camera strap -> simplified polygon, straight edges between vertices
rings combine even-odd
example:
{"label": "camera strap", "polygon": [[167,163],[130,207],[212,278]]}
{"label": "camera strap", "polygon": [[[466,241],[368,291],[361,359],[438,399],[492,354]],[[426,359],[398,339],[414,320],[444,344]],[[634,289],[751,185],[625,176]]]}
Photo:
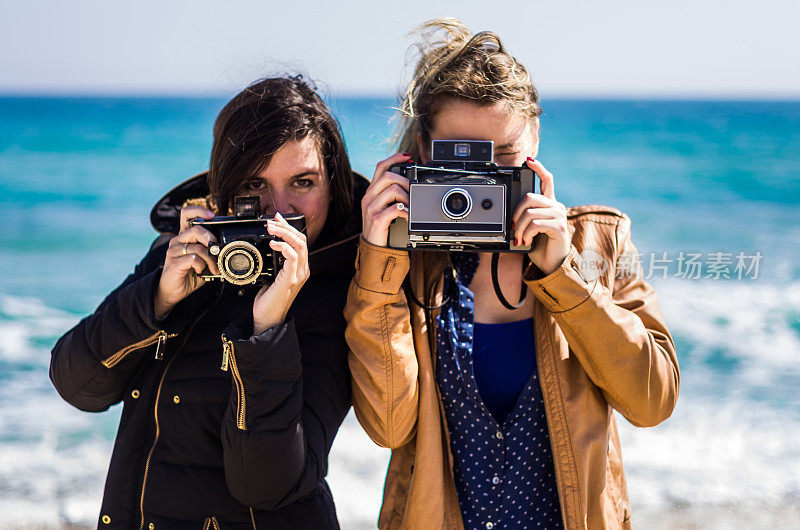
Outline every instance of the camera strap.
{"label": "camera strap", "polygon": [[[427,311],[437,310],[445,306],[450,301],[450,297],[445,293],[442,302],[438,305],[432,306],[428,306],[418,299],[416,295],[414,294],[410,279],[410,275],[407,275],[403,281],[402,286],[408,298],[417,306]],[[455,277],[454,270],[451,266],[447,272]]]}
{"label": "camera strap", "polygon": [[[511,311],[522,307],[525,301],[527,293],[527,284],[523,281],[521,287],[518,305],[513,305],[507,300],[503,294],[499,283],[498,274],[498,266],[500,253],[493,253],[491,260],[491,274],[492,282],[496,295],[503,306]],[[530,262],[528,255],[526,254],[523,259],[522,269],[523,273]]]}

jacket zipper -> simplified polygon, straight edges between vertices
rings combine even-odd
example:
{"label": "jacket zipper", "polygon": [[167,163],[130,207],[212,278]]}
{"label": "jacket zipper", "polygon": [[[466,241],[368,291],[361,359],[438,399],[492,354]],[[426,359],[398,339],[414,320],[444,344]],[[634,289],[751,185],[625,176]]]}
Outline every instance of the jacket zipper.
{"label": "jacket zipper", "polygon": [[233,343],[223,333],[222,337],[223,349],[223,357],[221,369],[225,371],[230,367],[237,393],[238,401],[237,405],[236,424],[238,429],[242,430],[246,430],[245,415],[246,404],[245,403],[245,392],[243,383],[237,366],[234,352]]}
{"label": "jacket zipper", "polygon": [[214,530],[220,530],[220,528],[218,524],[218,522],[215,516],[211,516],[210,520]]}
{"label": "jacket zipper", "polygon": [[209,530],[211,524],[211,520],[208,516],[205,520],[203,528],[203,530]]}
{"label": "jacket zipper", "polygon": [[[553,435],[554,431],[551,417],[557,413],[551,408],[546,389],[545,379],[542,372],[542,367],[543,361],[542,356],[538,355],[540,349],[536,347],[537,369],[539,373],[539,381],[542,392],[545,408],[547,424],[554,464],[554,469],[557,486],[557,496],[563,524],[565,530],[569,528],[567,524],[567,516],[564,507],[563,493],[564,487],[564,479],[563,474],[558,464],[559,457]],[[537,313],[534,307],[534,315]],[[549,367],[554,370],[556,367]],[[538,306],[538,301],[534,303]],[[550,294],[542,289],[545,293]]]}
{"label": "jacket zipper", "polygon": [[159,438],[160,431],[158,417],[158,406],[161,392],[165,377],[172,362],[177,356],[173,356],[169,361],[163,372],[157,388],[154,410],[155,426],[156,430],[154,439],[146,460],[143,478],[142,481],[142,487],[140,499],[140,516],[141,514],[140,530],[144,529],[144,508],[143,506],[148,472],[151,459],[155,448]]}
{"label": "jacket zipper", "polygon": [[101,362],[105,367],[110,369],[121,361],[129,354],[134,351],[147,347],[157,342],[155,356],[156,359],[163,359],[163,347],[167,339],[178,335],[175,333],[170,334],[160,329],[158,332],[140,341],[121,349]]}
{"label": "jacket zipper", "polygon": [[[154,416],[156,431],[154,439],[146,460],[141,484],[140,507],[140,530],[144,528],[145,521],[144,514],[144,501],[146,485],[150,462],[159,438],[158,408],[161,391],[168,371],[172,363],[177,357],[185,345],[190,334],[196,325],[221,298],[222,292],[221,290],[217,292],[216,298],[213,303],[206,307],[191,323],[185,330],[183,337],[183,341],[169,360],[164,368],[158,386],[154,406]],[[168,334],[164,339],[178,335],[176,334]],[[157,359],[159,354],[163,357],[163,352],[159,350],[157,353]]]}
{"label": "jacket zipper", "polygon": [[221,371],[228,371],[229,364],[229,360],[231,355],[232,349],[232,345],[231,341],[228,341],[225,335],[226,334],[222,334],[223,354],[221,365]]}

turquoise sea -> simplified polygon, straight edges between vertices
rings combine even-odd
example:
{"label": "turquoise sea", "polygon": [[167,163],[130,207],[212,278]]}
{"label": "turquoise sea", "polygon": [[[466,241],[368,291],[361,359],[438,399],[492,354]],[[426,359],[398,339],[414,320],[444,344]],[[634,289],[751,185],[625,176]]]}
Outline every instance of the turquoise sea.
{"label": "turquoise sea", "polygon": [[[766,507],[800,503],[800,273],[800,102],[593,100],[544,100],[539,159],[555,174],[556,197],[567,205],[601,203],[624,210],[633,219],[633,237],[678,347],[682,373],[681,395],[673,417],[654,429],[635,429],[620,418],[624,460],[635,520],[646,529],[649,517],[688,507]],[[4,212],[0,234],[0,513],[4,514],[0,527],[91,525],[95,520],[120,409],[93,416],[72,409],[58,398],[48,379],[49,350],[57,338],[97,304],[133,267],[155,237],[148,218],[153,203],[172,186],[207,167],[213,120],[227,98],[44,98],[0,97],[0,208]],[[368,440],[350,416],[334,446],[330,480],[344,528],[374,527],[387,455]],[[392,98],[341,98],[330,102],[341,123],[355,169],[370,178],[376,162],[392,153]],[[678,257],[693,255],[702,263],[698,277],[686,274]],[[736,269],[738,255],[748,267]]]}

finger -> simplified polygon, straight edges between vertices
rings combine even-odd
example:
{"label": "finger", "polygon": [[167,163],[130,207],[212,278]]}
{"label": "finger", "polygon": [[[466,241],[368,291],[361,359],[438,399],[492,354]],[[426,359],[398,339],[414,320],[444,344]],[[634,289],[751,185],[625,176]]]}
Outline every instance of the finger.
{"label": "finger", "polygon": [[307,236],[289,223],[285,219],[280,213],[275,213],[275,220],[270,220],[268,223],[268,233],[271,228],[276,231],[275,235],[277,235],[294,246],[307,248]]}
{"label": "finger", "polygon": [[206,263],[210,272],[215,275],[219,275],[218,262],[216,257],[210,254],[206,246],[198,243],[184,243],[186,244],[172,246],[169,248],[167,254],[168,258],[174,259],[186,255],[194,254],[200,256]]}
{"label": "finger", "polygon": [[181,209],[180,214],[180,233],[190,228],[189,221],[198,217],[205,219],[210,219],[214,217],[214,213],[204,207],[194,205],[196,206],[188,206]]}
{"label": "finger", "polygon": [[527,225],[531,220],[546,219],[558,219],[560,214],[558,210],[554,208],[528,208],[523,213],[515,224],[514,236],[521,239]]}
{"label": "finger", "polygon": [[386,188],[383,192],[376,196],[366,209],[367,215],[373,216],[382,211],[394,203],[400,203],[407,207],[409,204],[409,195],[407,191],[397,184],[393,184]]}
{"label": "finger", "polygon": [[276,223],[280,226],[284,227],[292,232],[292,233],[305,237],[303,233],[288,222],[280,213],[276,212],[274,219],[270,221]]}
{"label": "finger", "polygon": [[561,233],[559,229],[559,222],[554,219],[536,219],[529,222],[525,229],[521,239],[524,245],[530,245],[537,234],[543,233],[552,239],[556,239],[557,240],[561,238]]}
{"label": "finger", "polygon": [[296,278],[297,274],[299,257],[296,251],[288,243],[277,240],[272,240],[268,243],[272,249],[281,253],[285,259],[283,266],[283,268],[292,278]]}
{"label": "finger", "polygon": [[555,200],[540,194],[532,193],[526,193],[521,199],[516,208],[512,217],[512,221],[516,224],[519,224],[519,219],[527,209],[536,208],[551,208],[562,211],[566,216],[566,209],[563,204]]}
{"label": "finger", "polygon": [[170,241],[170,246],[181,246],[186,243],[200,243],[207,247],[209,246],[211,242],[216,242],[216,237],[206,229],[198,225],[187,229],[179,234]]}
{"label": "finger", "polygon": [[373,182],[380,178],[392,165],[412,160],[410,153],[398,153],[378,163],[372,179]]}
{"label": "finger", "polygon": [[387,230],[393,220],[401,217],[408,220],[409,216],[407,208],[401,208],[401,204],[397,203],[394,207],[389,207],[373,216],[372,225],[373,230],[382,231]]}
{"label": "finger", "polygon": [[201,257],[195,254],[187,254],[175,258],[171,261],[174,265],[176,272],[180,273],[184,275],[190,272],[195,272],[198,276],[206,270],[207,264]]}
{"label": "finger", "polygon": [[540,180],[540,186],[541,194],[555,201],[554,181],[554,177],[538,160],[528,157],[527,162],[528,167],[534,171],[534,172]]}
{"label": "finger", "polygon": [[380,195],[385,189],[393,185],[401,187],[404,191],[408,192],[410,184],[408,179],[401,175],[387,171],[383,176],[374,181],[368,188],[367,191],[362,199],[362,208],[366,209],[376,196]]}
{"label": "finger", "polygon": [[267,227],[268,233],[286,242],[301,256],[307,255],[307,237],[286,222],[281,223],[277,221],[269,221]]}

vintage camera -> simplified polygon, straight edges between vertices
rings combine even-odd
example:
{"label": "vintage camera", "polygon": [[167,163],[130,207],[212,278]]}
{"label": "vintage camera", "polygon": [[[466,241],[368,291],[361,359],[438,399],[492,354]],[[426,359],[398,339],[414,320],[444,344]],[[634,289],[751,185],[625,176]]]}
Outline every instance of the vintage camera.
{"label": "vintage camera", "polygon": [[[212,243],[209,247],[210,254],[216,256],[220,275],[213,275],[207,270],[200,276],[205,280],[220,279],[236,285],[245,285],[249,284],[260,286],[272,282],[283,264],[283,255],[269,247],[269,242],[277,238],[267,232],[267,222],[273,218],[261,215],[260,197],[256,196],[242,196],[234,198],[234,216],[217,216],[211,219],[195,218],[189,224],[201,226],[209,231],[216,237],[217,243]],[[286,221],[300,232],[305,232],[306,226],[304,215],[285,215]]]}
{"label": "vintage camera", "polygon": [[410,180],[409,219],[396,218],[389,228],[389,246],[393,248],[432,250],[503,252],[529,252],[531,245],[515,245],[510,226],[511,218],[518,203],[525,194],[534,191],[534,172],[527,167],[511,167],[499,166],[493,162],[493,141],[433,140],[431,151],[433,161],[425,165],[407,163],[391,166],[390,171],[404,176]]}

